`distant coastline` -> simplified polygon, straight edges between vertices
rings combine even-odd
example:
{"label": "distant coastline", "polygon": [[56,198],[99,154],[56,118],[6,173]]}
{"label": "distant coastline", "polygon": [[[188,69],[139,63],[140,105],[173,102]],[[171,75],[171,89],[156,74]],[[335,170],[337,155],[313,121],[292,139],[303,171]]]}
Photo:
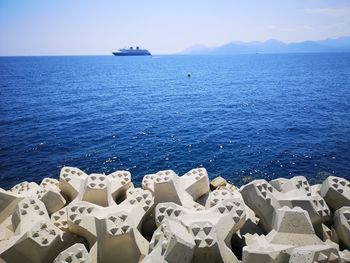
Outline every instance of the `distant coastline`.
{"label": "distant coastline", "polygon": [[244,54],[261,54],[266,53],[270,54],[289,53],[333,53],[350,52],[350,36],[345,36],[334,39],[328,39],[316,41],[307,41],[290,43],[286,43],[279,40],[271,39],[264,42],[257,41],[247,42],[235,41],[219,46],[213,47],[201,45],[196,45],[179,52],[180,55],[221,55]]}

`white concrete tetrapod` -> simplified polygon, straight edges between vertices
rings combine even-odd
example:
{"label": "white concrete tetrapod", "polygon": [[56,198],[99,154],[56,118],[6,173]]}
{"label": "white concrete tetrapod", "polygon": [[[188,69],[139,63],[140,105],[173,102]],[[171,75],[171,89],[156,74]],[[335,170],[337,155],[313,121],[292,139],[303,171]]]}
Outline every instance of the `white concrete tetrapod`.
{"label": "white concrete tetrapod", "polygon": [[131,189],[127,192],[127,197],[121,204],[116,207],[105,208],[95,213],[96,230],[97,238],[97,256],[98,262],[138,262],[148,254],[149,242],[142,236],[142,225],[145,220],[153,210],[154,204],[154,199],[150,191],[139,188]]}
{"label": "white concrete tetrapod", "polygon": [[93,263],[93,262],[88,252],[83,244],[79,243],[75,244],[63,251],[55,258],[54,263]]}
{"label": "white concrete tetrapod", "polygon": [[[291,208],[296,207],[300,207],[304,209],[308,212],[314,226],[320,235],[322,231],[322,223],[330,220],[331,216],[329,208],[323,198],[318,195],[312,195],[311,192],[305,190],[302,182],[299,190],[296,186],[296,189],[291,189],[284,193],[277,190],[265,180],[255,180],[241,188],[241,193],[245,202],[256,214],[261,219],[261,224],[267,234],[272,228],[272,218],[275,210],[284,206],[287,206]],[[292,188],[292,182],[288,187]]]}
{"label": "white concrete tetrapod", "polygon": [[85,201],[104,207],[116,205],[116,199],[125,194],[128,189],[133,186],[131,182],[131,176],[129,172],[125,171],[117,171],[109,175],[101,174],[92,174],[88,175],[79,169],[72,167],[64,167],[61,169],[59,186],[61,190],[72,202]]}
{"label": "white concrete tetrapod", "polygon": [[[186,262],[238,262],[238,260],[231,250],[231,236],[236,232],[244,225],[245,219],[245,210],[243,202],[237,198],[220,201],[214,206],[206,210],[202,210],[198,211],[180,206],[174,203],[161,203],[156,206],[156,221],[159,227],[153,236],[150,245],[150,254],[145,258],[145,262],[161,262],[159,258],[165,262],[178,262],[179,259],[176,252],[179,247],[184,247],[185,254],[178,256]],[[169,235],[169,231],[175,231]],[[162,238],[162,242],[158,241]],[[167,229],[168,231],[163,230],[161,229]]]}
{"label": "white concrete tetrapod", "polygon": [[321,195],[325,200],[329,206],[336,210],[344,206],[350,206],[350,182],[346,179],[334,176],[329,176],[322,184],[320,191]]}
{"label": "white concrete tetrapod", "polygon": [[334,225],[337,232],[337,234],[339,238],[343,243],[346,247],[346,248],[350,250],[350,206],[344,206],[336,211],[334,214]]}
{"label": "white concrete tetrapod", "polygon": [[[308,213],[304,210],[298,207],[293,208],[284,207],[277,209],[273,216],[273,228],[267,236],[249,235],[246,236],[247,246],[243,248],[243,255],[242,262],[253,262],[257,260],[262,263],[269,262],[297,262],[296,260],[300,260],[299,262],[309,262],[309,257],[305,255],[304,251],[308,251],[308,255],[313,259],[318,259],[321,253],[321,257],[326,256],[327,260],[333,260],[333,258],[340,260],[337,244],[330,241],[328,242],[324,242],[316,236],[313,226]],[[332,261],[324,261],[327,262],[334,262]]]}
{"label": "white concrete tetrapod", "polygon": [[69,231],[84,237],[88,242],[90,248],[96,249],[96,257],[99,262],[138,262],[147,254],[149,242],[142,236],[141,231],[142,223],[153,209],[154,203],[153,195],[150,191],[139,188],[127,190],[126,199],[118,205],[107,207],[101,207],[85,201],[73,202],[67,206],[67,218]]}
{"label": "white concrete tetrapod", "polygon": [[41,263],[52,262],[60,252],[75,243],[79,241],[79,238],[70,234],[64,233],[56,227],[48,220],[40,220],[42,221],[37,221],[29,227],[26,228],[26,230],[6,241],[6,244],[0,243],[0,260],[7,262],[18,262]]}
{"label": "white concrete tetrapod", "polygon": [[204,168],[196,168],[198,169],[193,169],[184,175],[180,177],[172,170],[159,171],[158,173],[145,175],[142,181],[142,188],[150,190],[154,195],[156,204],[164,202],[173,202],[182,206],[193,209],[198,210],[204,209],[204,207],[195,201],[200,197],[206,194],[210,191],[209,184],[209,180],[207,172]]}

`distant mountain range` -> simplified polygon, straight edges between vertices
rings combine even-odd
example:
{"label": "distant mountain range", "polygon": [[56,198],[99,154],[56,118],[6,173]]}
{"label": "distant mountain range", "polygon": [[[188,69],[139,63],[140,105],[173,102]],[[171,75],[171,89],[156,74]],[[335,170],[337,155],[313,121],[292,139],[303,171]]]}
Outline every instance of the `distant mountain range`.
{"label": "distant mountain range", "polygon": [[350,36],[346,37],[342,37],[334,39],[328,39],[316,41],[306,41],[294,43],[285,43],[281,41],[273,39],[268,40],[264,42],[255,41],[251,42],[244,42],[238,41],[229,43],[221,46],[215,47],[211,47],[200,45],[193,46],[179,53],[180,54],[189,54],[193,55],[197,54],[218,55],[235,54],[270,53],[298,53],[321,52],[350,52]]}

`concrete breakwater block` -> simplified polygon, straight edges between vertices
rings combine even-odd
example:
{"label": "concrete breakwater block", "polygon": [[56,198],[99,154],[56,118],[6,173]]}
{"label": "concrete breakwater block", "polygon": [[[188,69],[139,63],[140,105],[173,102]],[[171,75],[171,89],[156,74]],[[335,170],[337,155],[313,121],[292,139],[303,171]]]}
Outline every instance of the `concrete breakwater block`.
{"label": "concrete breakwater block", "polygon": [[339,238],[344,245],[345,246],[350,250],[350,206],[346,206],[348,207],[342,207],[335,212],[334,215],[334,225],[337,232],[337,234]]}
{"label": "concrete breakwater block", "polygon": [[279,208],[286,206],[291,208],[295,207],[299,207],[307,211],[314,227],[317,232],[320,233],[322,229],[322,223],[328,222],[331,218],[331,212],[326,202],[320,195],[312,193],[309,185],[305,177],[298,176],[290,179],[276,179],[270,183],[264,180],[256,180],[242,187],[241,190],[242,195],[245,202],[257,215],[261,219],[261,224],[266,233],[267,233],[273,229],[273,216],[275,211]]}
{"label": "concrete breakwater block", "polygon": [[338,248],[337,244],[330,242],[324,242],[315,234],[311,220],[307,212],[298,207],[293,208],[283,207],[275,211],[272,224],[273,224],[273,229],[265,236],[251,235],[247,236],[247,246],[243,248],[243,262],[253,262],[257,260],[261,262],[319,262],[318,259],[323,259],[327,261],[320,261],[323,262],[338,262],[339,258]]}
{"label": "concrete breakwater block", "polygon": [[[232,251],[230,242],[232,235],[240,229],[244,224],[245,220],[245,212],[243,200],[232,198],[219,201],[217,204],[206,210],[201,211],[188,209],[173,203],[162,203],[157,205],[156,210],[156,222],[159,227],[153,236],[150,246],[150,253],[144,262],[220,262],[238,262],[238,260]],[[174,230],[178,229],[179,236],[175,233],[168,233],[166,229],[170,229],[174,220],[178,226]],[[185,247],[186,253],[182,254],[177,251],[179,247]],[[182,242],[182,234],[187,242]],[[181,258],[175,258],[179,255]]]}
{"label": "concrete breakwater block", "polygon": [[51,178],[44,178],[40,184],[32,182],[22,182],[8,190],[0,189],[0,262],[90,262],[142,262],[146,263],[175,262],[242,262],[246,263],[255,262],[350,262],[350,181],[340,177],[330,176],[321,184],[311,186],[305,177],[297,176],[289,179],[279,178],[269,182],[265,180],[256,180],[238,188],[221,178],[217,178],[210,183],[206,168],[196,168],[181,176],[170,170],[145,175],[140,188],[135,188],[132,182],[131,174],[127,171],[117,171],[107,175],[98,173],[88,174],[75,167],[63,167],[58,180]]}
{"label": "concrete breakwater block", "polygon": [[209,184],[209,180],[207,171],[203,168],[199,168],[197,169],[193,169],[184,175],[180,177],[172,170],[161,171],[155,174],[145,175],[142,181],[142,188],[150,190],[153,194],[155,198],[155,204],[166,202],[173,202],[182,206],[199,210],[204,209],[204,207],[195,201],[198,199],[198,198],[206,194],[210,191]]}
{"label": "concrete breakwater block", "polygon": [[336,210],[342,207],[343,206],[350,206],[350,182],[347,180],[343,178],[333,176],[329,176],[322,184],[321,188],[320,189],[320,195],[325,199],[329,206]]}
{"label": "concrete breakwater block", "polygon": [[102,174],[91,174],[89,176],[78,168],[70,167],[65,167],[61,169],[59,187],[63,194],[65,194],[72,202],[79,201],[85,201],[106,207],[116,205],[115,201],[120,195],[124,194],[126,190],[132,187],[131,178],[131,174],[126,171],[118,171],[108,175]]}

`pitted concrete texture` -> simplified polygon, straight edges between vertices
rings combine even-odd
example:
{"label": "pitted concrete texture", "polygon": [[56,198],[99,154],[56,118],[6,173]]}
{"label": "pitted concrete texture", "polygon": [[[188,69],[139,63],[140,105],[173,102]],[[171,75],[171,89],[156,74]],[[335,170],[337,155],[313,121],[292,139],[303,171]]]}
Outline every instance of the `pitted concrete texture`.
{"label": "pitted concrete texture", "polygon": [[291,179],[279,179],[273,180],[272,184],[271,184],[264,180],[256,180],[246,185],[241,188],[241,193],[245,202],[257,215],[261,221],[261,225],[267,234],[272,228],[272,218],[275,210],[284,206],[287,206],[291,208],[296,207],[300,207],[307,211],[315,228],[318,232],[322,232],[322,223],[327,222],[331,219],[331,213],[327,204],[323,198],[317,194],[312,194],[310,186],[304,177],[299,176]]}
{"label": "pitted concrete texture", "polygon": [[[240,229],[244,224],[245,218],[245,210],[243,200],[236,198],[232,198],[218,201],[216,205],[206,210],[199,211],[185,208],[174,203],[166,203],[158,204],[156,208],[156,221],[159,226],[152,239],[150,246],[150,253],[143,262],[238,262],[238,260],[231,250],[231,246],[230,242],[232,235]],[[178,253],[179,248],[184,250],[184,254]]]}
{"label": "pitted concrete texture", "polygon": [[131,182],[131,174],[126,171],[117,171],[109,175],[101,174],[92,174],[89,176],[78,168],[70,167],[65,167],[61,170],[59,186],[62,192],[72,200],[72,202],[85,201],[106,207],[116,205],[115,200],[126,192],[129,188],[133,186]]}
{"label": "pitted concrete texture", "polygon": [[334,223],[337,234],[339,238],[344,245],[347,249],[350,249],[350,206],[346,206],[348,207],[343,207],[337,210],[334,215]]}
{"label": "pitted concrete texture", "polygon": [[346,179],[334,176],[329,176],[322,184],[320,191],[320,195],[326,200],[327,204],[335,210],[336,210],[344,206],[350,206],[350,182]]}
{"label": "pitted concrete texture", "polygon": [[235,262],[250,263],[260,262],[283,263],[350,262],[350,185],[347,179],[331,175],[320,184],[311,185],[304,176],[296,176],[292,178],[278,178],[269,182],[263,179],[253,181],[238,188],[219,176],[211,182],[205,168],[196,168],[179,177],[172,169],[145,175],[140,188],[134,188],[129,171],[118,171],[108,174],[93,173],[89,175],[75,167],[62,167],[58,180],[54,178],[44,178],[40,184],[33,182],[22,182],[8,190],[0,189],[0,263],[26,262],[31,263],[57,262],[102,263],[116,262],[127,263],[141,262],[146,263],[178,262],[189,263]]}
{"label": "pitted concrete texture", "polygon": [[276,210],[273,217],[273,230],[266,236],[251,235],[246,237],[248,239],[247,246],[243,248],[243,262],[252,262],[257,259],[261,262],[319,262],[318,259],[321,258],[327,261],[320,261],[323,262],[340,262],[340,257],[337,244],[330,242],[324,242],[319,238],[315,234],[308,212],[298,207],[291,209],[287,207],[283,207]]}
{"label": "pitted concrete texture", "polygon": [[200,197],[210,192],[208,174],[205,168],[199,168],[197,169],[193,169],[184,175],[180,177],[173,171],[169,170],[161,171],[155,174],[145,175],[142,182],[142,188],[150,190],[154,195],[156,204],[164,202],[173,202],[182,206],[193,209],[200,210],[204,209],[204,207],[195,201]]}

